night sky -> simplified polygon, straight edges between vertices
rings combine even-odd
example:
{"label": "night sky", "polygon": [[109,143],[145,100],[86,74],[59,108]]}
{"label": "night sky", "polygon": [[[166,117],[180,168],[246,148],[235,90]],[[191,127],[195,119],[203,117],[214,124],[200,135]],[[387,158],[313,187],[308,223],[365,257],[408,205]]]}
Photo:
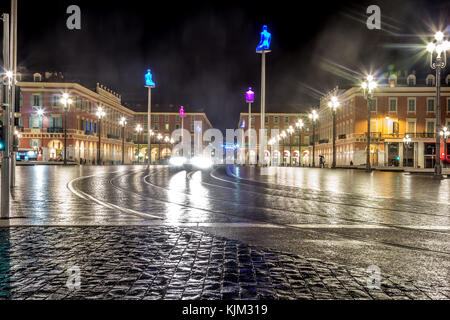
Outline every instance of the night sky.
{"label": "night sky", "polygon": [[[145,70],[151,67],[157,87],[152,92],[152,103],[186,105],[203,108],[213,125],[221,129],[237,127],[239,113],[247,110],[243,94],[250,85],[256,92],[255,112],[259,110],[260,72],[260,55],[255,53],[262,25],[267,24],[272,36],[272,50],[267,59],[267,112],[287,111],[273,106],[293,104],[299,106],[294,111],[307,111],[318,102],[320,95],[337,85],[345,87],[356,83],[357,76],[368,70],[385,71],[390,64],[395,69],[427,68],[427,61],[417,45],[423,44],[424,38],[416,35],[432,34],[435,26],[445,27],[450,16],[449,1],[310,1],[307,5],[300,1],[274,1],[270,2],[252,1],[88,1],[43,1],[19,0],[18,39],[18,64],[30,71],[58,71],[90,88],[99,82],[121,94],[124,102],[131,105],[146,104],[146,90],[143,86]],[[67,30],[66,25],[66,8],[72,4],[80,5],[82,15],[81,30]],[[365,24],[367,18],[366,9],[369,4],[378,4],[381,9],[382,30],[368,30]],[[0,6],[3,12],[9,10],[9,0],[4,0]]]}

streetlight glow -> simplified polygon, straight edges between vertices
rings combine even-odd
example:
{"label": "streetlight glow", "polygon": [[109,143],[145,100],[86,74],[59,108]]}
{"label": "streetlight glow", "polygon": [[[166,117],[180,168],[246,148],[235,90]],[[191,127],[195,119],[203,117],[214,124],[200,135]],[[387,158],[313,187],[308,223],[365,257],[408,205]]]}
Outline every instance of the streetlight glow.
{"label": "streetlight glow", "polygon": [[443,32],[439,31],[435,33],[434,37],[436,41],[441,41],[443,40],[444,36]]}
{"label": "streetlight glow", "polygon": [[361,86],[363,91],[363,95],[367,102],[367,136],[366,159],[366,169],[369,173],[371,171],[370,154],[371,151],[370,146],[371,141],[370,131],[371,107],[370,102],[373,97],[373,93],[377,86],[376,78],[370,74],[366,76],[366,80],[362,82]]}
{"label": "streetlight glow", "polygon": [[98,107],[98,109],[96,113],[97,117],[100,119],[102,119],[106,114],[102,107]]}
{"label": "streetlight glow", "polygon": [[[435,124],[435,146],[436,154],[440,147],[440,139],[439,135],[440,131],[441,119],[440,112],[441,114],[440,97],[440,91],[441,73],[445,68],[447,63],[446,52],[450,46],[448,40],[444,40],[445,36],[442,31],[437,31],[434,36],[435,41],[428,44],[427,46],[427,50],[430,54],[430,67],[436,71],[436,79],[435,83],[436,91],[436,109],[435,113],[436,117]],[[434,169],[434,177],[440,179],[442,178],[442,166],[439,159],[436,158]]]}
{"label": "streetlight glow", "polygon": [[43,109],[37,109],[37,111],[36,112],[38,116],[42,117],[44,114],[45,113]]}

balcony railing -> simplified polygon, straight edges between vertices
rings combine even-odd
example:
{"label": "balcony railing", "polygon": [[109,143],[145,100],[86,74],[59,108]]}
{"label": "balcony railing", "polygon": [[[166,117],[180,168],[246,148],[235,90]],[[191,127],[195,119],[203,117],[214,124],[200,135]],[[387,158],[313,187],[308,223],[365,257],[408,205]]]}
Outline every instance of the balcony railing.
{"label": "balcony railing", "polygon": [[329,139],[321,139],[320,141],[319,139],[319,144],[322,144],[330,142],[329,141]]}
{"label": "balcony railing", "polygon": [[342,134],[338,136],[338,138],[339,140],[346,139],[346,134]]}
{"label": "balcony railing", "polygon": [[107,134],[107,138],[112,139],[120,139],[120,137],[115,135],[109,134]]}
{"label": "balcony railing", "polygon": [[47,132],[50,133],[63,133],[63,128],[59,127],[50,127],[52,128],[47,128]]}

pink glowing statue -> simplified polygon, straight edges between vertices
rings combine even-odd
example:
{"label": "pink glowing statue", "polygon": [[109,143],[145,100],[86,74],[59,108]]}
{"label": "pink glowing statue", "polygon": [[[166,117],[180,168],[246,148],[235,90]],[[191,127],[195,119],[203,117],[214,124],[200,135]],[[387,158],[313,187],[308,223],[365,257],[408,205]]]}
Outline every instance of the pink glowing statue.
{"label": "pink glowing statue", "polygon": [[179,112],[181,117],[185,117],[186,115],[184,112],[183,105],[182,107],[181,105],[180,110]]}

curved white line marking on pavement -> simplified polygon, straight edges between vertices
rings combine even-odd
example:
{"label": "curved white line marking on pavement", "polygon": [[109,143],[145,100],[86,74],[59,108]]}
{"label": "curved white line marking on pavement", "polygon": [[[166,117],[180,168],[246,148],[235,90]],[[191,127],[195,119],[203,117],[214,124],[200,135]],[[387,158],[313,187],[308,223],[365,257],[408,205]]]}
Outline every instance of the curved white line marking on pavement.
{"label": "curved white line marking on pavement", "polygon": [[[82,191],[75,188],[73,183],[79,180],[95,177],[99,177],[96,175],[92,175],[90,176],[85,176],[77,178],[72,180],[67,184],[67,188],[74,194],[79,197],[86,200],[90,200],[105,207],[112,209],[119,210],[119,211],[136,215],[147,218],[151,217],[156,219],[165,220],[162,217],[134,210],[127,208],[121,207],[111,203],[105,202],[94,197]],[[122,172],[120,171],[116,171],[114,172],[109,172],[111,173]],[[134,171],[139,171],[138,169]]]}

